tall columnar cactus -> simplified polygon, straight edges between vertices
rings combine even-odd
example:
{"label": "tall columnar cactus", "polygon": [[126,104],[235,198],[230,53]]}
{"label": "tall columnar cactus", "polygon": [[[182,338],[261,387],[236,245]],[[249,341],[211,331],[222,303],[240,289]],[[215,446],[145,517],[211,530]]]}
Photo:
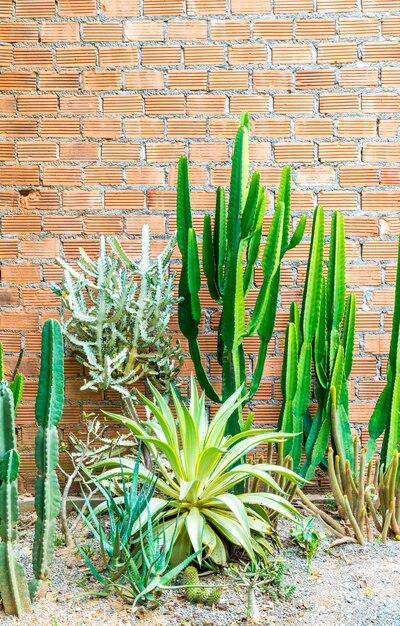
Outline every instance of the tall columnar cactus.
{"label": "tall columnar cactus", "polygon": [[36,480],[35,507],[37,516],[33,549],[33,568],[35,579],[31,581],[30,588],[32,596],[41,595],[47,588],[47,580],[54,551],[54,543],[56,528],[56,520],[60,510],[61,499],[59,484],[56,472],[58,461],[58,440],[57,425],[62,417],[64,392],[64,371],[62,331],[58,322],[54,320],[47,320],[43,326],[42,341],[41,362],[38,392],[36,399],[35,411],[38,428],[36,435],[35,448],[35,458],[38,471]]}
{"label": "tall columnar cactus", "polygon": [[63,352],[61,328],[57,321],[49,320],[44,323],[42,338],[42,352],[38,394],[36,404],[36,414],[38,426],[35,447],[35,455],[38,472],[36,484],[35,505],[37,516],[33,553],[33,569],[35,578],[29,584],[29,591],[24,571],[16,557],[17,526],[18,516],[18,486],[19,456],[16,449],[15,418],[16,409],[22,397],[23,375],[18,373],[10,384],[3,379],[4,373],[2,348],[0,348],[0,536],[0,592],[5,612],[19,616],[30,610],[31,599],[44,592],[54,548],[55,522],[60,508],[60,493],[55,470],[58,462],[58,438],[56,426],[61,418],[64,391]]}
{"label": "tall columnar cactus", "polygon": [[[19,514],[18,501],[18,485],[19,455],[16,449],[15,424],[15,411],[13,394],[5,380],[0,381],[0,439],[2,446],[0,464],[0,539],[0,592],[5,612],[19,616],[30,610],[30,599],[24,571],[17,559],[15,552],[15,546],[17,539],[17,523]],[[3,374],[3,360],[1,354],[1,369]]]}
{"label": "tall columnar cactus", "polygon": [[375,451],[377,439],[384,433],[380,457],[381,463],[386,468],[391,464],[395,451],[400,452],[400,240],[399,238],[398,259],[396,282],[395,301],[388,367],[387,372],[387,383],[377,403],[369,423],[369,433],[370,437],[367,449],[367,456],[368,460],[372,457]]}
{"label": "tall columnar cactus", "polygon": [[[198,341],[199,327],[202,313],[199,294],[201,290],[200,264],[196,233],[193,227],[187,157],[180,158],[178,173],[177,215],[178,243],[182,258],[179,292],[182,299],[179,305],[179,322],[181,330],[188,341],[190,353],[195,366],[198,382],[211,400],[224,401],[246,381],[245,359],[243,345],[244,338],[258,334],[260,344],[257,361],[249,388],[243,385],[243,394],[250,400],[258,390],[264,367],[268,344],[274,328],[280,276],[280,262],[286,251],[296,246],[303,236],[306,217],[302,218],[289,242],[291,172],[289,167],[284,168],[276,206],[261,262],[263,281],[254,308],[246,324],[245,298],[253,284],[254,269],[259,257],[266,202],[266,192],[260,181],[260,174],[255,171],[249,179],[249,117],[243,113],[235,141],[230,186],[229,202],[227,207],[224,188],[218,188],[216,198],[216,210],[213,225],[210,214],[204,215],[202,250],[202,268],[205,275],[210,296],[222,309],[218,332],[217,359],[222,368],[222,395],[218,394],[202,363]],[[240,408],[229,419],[226,430],[230,434],[236,434],[245,427]]]}
{"label": "tall columnar cactus", "polygon": [[[291,304],[290,319],[286,334],[283,369],[281,382],[284,401],[281,412],[279,425],[282,430],[300,434],[285,443],[285,453],[293,457],[295,470],[308,480],[312,477],[316,468],[324,459],[331,430],[331,400],[330,389],[333,385],[337,390],[338,401],[337,407],[338,434],[349,459],[353,449],[351,433],[348,418],[348,394],[347,383],[352,366],[355,324],[355,295],[351,294],[346,298],[345,255],[345,238],[343,216],[339,211],[332,216],[331,237],[327,279],[323,274],[324,216],[322,207],[317,207],[314,215],[310,254],[307,269],[301,314],[296,303]],[[315,391],[318,406],[316,416],[312,418],[309,411],[311,383],[312,360],[316,374]],[[301,466],[302,443],[304,443],[306,460]]]}

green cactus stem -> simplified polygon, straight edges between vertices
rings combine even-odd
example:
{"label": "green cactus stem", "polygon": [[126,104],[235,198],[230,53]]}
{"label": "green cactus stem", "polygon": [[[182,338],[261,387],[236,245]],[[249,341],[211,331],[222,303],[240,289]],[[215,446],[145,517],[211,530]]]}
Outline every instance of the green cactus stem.
{"label": "green cactus stem", "polygon": [[[213,223],[209,214],[204,216],[202,255],[202,267],[206,280],[209,294],[221,311],[218,334],[217,360],[222,369],[222,394],[218,394],[202,360],[198,342],[198,337],[201,318],[201,297],[200,264],[196,234],[193,226],[189,179],[188,162],[186,157],[181,157],[178,169],[177,218],[177,239],[182,258],[182,267],[179,286],[180,301],[178,311],[180,329],[188,341],[190,354],[194,364],[199,384],[211,400],[222,403],[243,384],[243,402],[250,401],[259,388],[267,353],[267,348],[274,329],[280,277],[280,263],[285,253],[299,243],[304,233],[306,218],[302,218],[289,241],[291,169],[284,167],[271,225],[261,260],[262,282],[254,308],[247,321],[245,299],[253,284],[254,268],[260,257],[262,230],[267,198],[258,173],[249,174],[249,117],[245,112],[241,118],[235,141],[232,166],[228,207],[223,187],[219,188],[216,195],[216,208]],[[258,335],[259,345],[257,360],[251,375],[251,381],[246,387],[247,377],[243,344],[246,337]],[[243,420],[241,407],[231,415],[226,427],[227,433],[234,435],[250,425]]]}
{"label": "green cactus stem", "polygon": [[30,582],[31,598],[42,595],[46,592],[50,565],[53,557],[56,526],[56,519],[59,513],[61,500],[60,491],[56,470],[58,462],[58,439],[57,426],[62,416],[64,393],[64,374],[63,345],[61,328],[57,320],[47,320],[44,325],[42,336],[42,351],[38,393],[35,407],[36,419],[38,427],[35,445],[35,458],[38,471],[36,481],[35,506],[37,517],[33,549],[33,568],[35,579]]}
{"label": "green cactus stem", "polygon": [[399,238],[394,312],[393,319],[387,377],[387,383],[379,398],[369,423],[369,439],[367,447],[367,460],[371,459],[375,452],[377,439],[384,434],[380,457],[382,464],[386,467],[391,463],[395,451],[400,452],[400,331],[400,240]]}
{"label": "green cactus stem", "polygon": [[0,553],[0,592],[5,612],[19,617],[30,610],[30,601],[28,588],[23,568],[18,562],[15,553],[15,546],[17,538],[17,523],[19,514],[18,503],[18,484],[19,456],[15,446],[15,419],[13,395],[6,381],[0,381],[0,439],[2,446],[0,465]]}

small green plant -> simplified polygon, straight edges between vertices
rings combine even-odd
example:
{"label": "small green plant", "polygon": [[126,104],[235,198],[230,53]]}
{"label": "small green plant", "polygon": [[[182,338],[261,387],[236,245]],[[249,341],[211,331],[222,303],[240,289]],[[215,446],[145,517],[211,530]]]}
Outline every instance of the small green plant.
{"label": "small green plant", "polygon": [[[184,156],[180,158],[178,170],[177,213],[178,244],[182,257],[182,267],[179,286],[180,301],[178,309],[180,329],[187,340],[199,384],[209,398],[216,402],[225,402],[238,388],[242,388],[242,402],[231,416],[226,426],[227,434],[235,435],[246,427],[242,415],[242,405],[252,399],[259,387],[267,354],[267,348],[273,332],[277,307],[281,260],[287,251],[297,246],[304,233],[306,218],[302,217],[293,235],[289,240],[290,215],[291,167],[284,167],[271,225],[261,260],[263,280],[254,309],[247,320],[244,300],[253,284],[254,267],[260,257],[260,250],[267,196],[265,189],[260,183],[260,173],[249,174],[249,116],[245,112],[241,118],[234,146],[228,206],[225,197],[225,190],[221,187],[217,189],[214,225],[209,214],[204,215],[202,250],[202,269],[206,278],[209,295],[222,310],[218,331],[217,360],[222,369],[222,394],[217,392],[203,364],[198,343],[199,330],[202,313],[200,301],[201,287],[200,265],[196,233],[193,226],[188,167],[188,159]],[[260,343],[256,363],[248,390],[243,344],[246,338],[257,335]]]}
{"label": "small green plant", "polygon": [[94,547],[91,543],[87,542],[77,547],[77,554],[81,554],[82,556],[83,552],[87,557],[92,558],[95,554],[95,549]]}
{"label": "small green plant", "polygon": [[197,604],[204,604],[210,606],[217,604],[221,596],[221,590],[216,588],[209,589],[207,586],[202,586],[197,569],[193,566],[189,566],[184,570],[182,578],[182,584],[185,588],[186,599],[190,602]]}
{"label": "small green plant", "polygon": [[[155,604],[157,594],[163,589],[171,588],[170,584],[189,564],[197,554],[190,555],[175,567],[170,567],[171,554],[174,536],[168,541],[164,526],[160,525],[154,530],[150,509],[148,506],[138,520],[135,529],[139,534],[139,540],[129,547],[125,544],[123,548],[113,544],[111,553],[104,553],[103,543],[100,536],[100,545],[104,567],[101,571],[83,548],[79,546],[79,551],[87,564],[91,573],[103,586],[103,591],[99,595],[107,595],[112,591],[119,595],[122,599],[134,607],[138,604]],[[87,595],[96,595],[96,591],[88,590]]]}
{"label": "small green plant", "polygon": [[256,597],[256,590],[267,594],[274,600],[290,600],[295,590],[295,585],[285,583],[285,576],[288,570],[284,561],[280,559],[272,559],[267,563],[261,562],[258,558],[247,563],[240,562],[240,565],[231,566],[227,571],[229,577],[234,579],[234,584],[247,588],[247,617],[252,623],[257,624],[263,623],[261,614]]}
{"label": "small green plant", "polygon": [[[149,503],[154,493],[156,482],[154,475],[149,475],[141,486],[139,483],[140,448],[139,448],[133,471],[128,483],[121,461],[121,483],[123,495],[116,497],[109,485],[105,485],[97,478],[91,475],[90,480],[104,499],[104,503],[94,508],[85,492],[83,492],[87,512],[78,509],[78,513],[91,533],[98,543],[101,549],[102,572],[97,569],[84,550],[78,546],[79,550],[93,573],[100,582],[104,582],[104,571],[111,580],[116,581],[122,577],[126,570],[127,557],[130,558],[132,550],[137,549],[139,540],[139,531]],[[108,523],[103,515],[104,511],[107,513]]]}
{"label": "small green plant", "polygon": [[[275,511],[293,520],[296,512],[271,474],[273,472],[295,482],[298,477],[290,469],[266,463],[255,466],[250,463],[241,463],[244,456],[256,447],[285,439],[285,434],[265,429],[249,429],[234,436],[224,435],[226,423],[242,401],[242,388],[238,389],[217,411],[210,422],[205,404],[204,393],[199,397],[194,379],[192,378],[190,407],[186,406],[173,388],[172,395],[175,417],[166,400],[155,387],[151,387],[154,398],[153,402],[141,394],[142,400],[154,417],[140,424],[123,416],[107,415],[126,425],[146,445],[154,460],[160,476],[157,485],[157,497],[153,498],[154,513],[158,507],[165,522],[169,536],[174,535],[173,563],[178,563],[195,551],[201,564],[205,545],[204,555],[218,565],[225,565],[228,560],[229,547],[235,546],[245,550],[252,560],[258,554],[265,559],[272,549],[267,537],[275,534],[268,514]],[[126,477],[133,473],[133,462],[129,459],[112,458],[96,464],[94,468],[106,468],[100,480],[121,480],[121,466]],[[250,477],[255,477],[271,487],[271,492],[232,494],[232,488]],[[142,466],[138,472],[144,478],[149,477],[149,470]],[[179,520],[175,532],[176,518],[179,511]]]}
{"label": "small green plant", "polygon": [[272,559],[268,565],[264,574],[264,579],[262,589],[268,593],[272,600],[279,600],[290,601],[296,589],[295,584],[290,584],[285,582],[285,578],[289,571],[287,564],[281,559]]}
{"label": "small green plant", "polygon": [[307,560],[307,570],[309,574],[312,574],[312,562],[320,546],[321,538],[321,534],[315,526],[315,519],[312,517],[307,517],[305,518],[300,518],[296,522],[295,526],[290,529],[291,536],[294,541],[305,553]]}
{"label": "small green plant", "polygon": [[15,413],[22,398],[24,378],[19,373],[9,385],[4,378],[3,349],[0,355],[0,536],[0,591],[4,610],[8,614],[20,616],[31,609],[31,600],[41,596],[46,592],[55,543],[56,521],[60,508],[60,491],[56,471],[58,460],[58,442],[57,425],[62,415],[64,396],[64,360],[61,327],[56,320],[47,320],[44,325],[42,335],[40,374],[35,409],[37,428],[35,444],[35,457],[37,468],[35,503],[36,518],[32,559],[34,578],[30,580],[28,585],[24,571],[16,556],[17,532],[17,524],[19,515],[18,498],[18,476],[20,461],[16,445]]}

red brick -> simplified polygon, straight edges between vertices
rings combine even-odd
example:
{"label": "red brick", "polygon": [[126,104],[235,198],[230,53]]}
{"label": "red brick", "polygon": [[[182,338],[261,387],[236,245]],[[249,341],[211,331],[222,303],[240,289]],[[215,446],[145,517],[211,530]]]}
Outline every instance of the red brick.
{"label": "red brick", "polygon": [[71,43],[80,41],[79,26],[78,22],[47,22],[40,24],[40,38],[41,42],[54,43],[59,43],[64,42]]}
{"label": "red brick", "polygon": [[34,22],[4,22],[0,24],[0,38],[2,41],[11,43],[18,42],[38,41],[39,25]]}
{"label": "red brick", "polygon": [[19,18],[40,18],[53,17],[55,14],[55,0],[17,0],[16,5],[16,16]]}
{"label": "red brick", "polygon": [[96,0],[58,0],[58,12],[61,17],[71,17],[92,16],[96,16]]}
{"label": "red brick", "polygon": [[101,12],[110,17],[130,17],[139,16],[139,0],[101,0],[100,4],[100,8]]}
{"label": "red brick", "polygon": [[271,8],[270,4],[270,0],[231,0],[231,10],[233,14],[254,14],[265,13],[269,12]]}

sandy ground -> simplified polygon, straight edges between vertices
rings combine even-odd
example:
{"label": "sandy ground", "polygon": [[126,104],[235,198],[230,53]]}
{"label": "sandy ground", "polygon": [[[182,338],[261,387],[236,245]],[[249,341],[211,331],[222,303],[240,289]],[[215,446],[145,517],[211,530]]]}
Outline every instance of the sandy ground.
{"label": "sandy ground", "polygon": [[[305,558],[302,553],[286,536],[282,556],[287,562],[290,572],[287,577],[287,583],[295,582],[296,590],[290,602],[272,602],[266,593],[258,597],[265,625],[360,626],[374,625],[385,626],[400,626],[400,543],[391,541],[384,545],[377,542],[364,548],[353,544],[328,549],[328,539],[314,560],[312,576],[307,575]],[[45,598],[35,603],[32,612],[20,620],[0,614],[0,626],[116,626],[132,624],[147,626],[233,626],[245,623],[245,591],[230,584],[229,590],[225,590],[219,605],[212,608],[189,604],[180,592],[166,592],[161,598],[161,606],[156,610],[141,616],[133,616],[129,606],[125,605],[117,598],[94,598],[82,597],[83,589],[77,583],[87,572],[85,565],[75,551],[62,547],[56,547],[51,589]],[[20,534],[21,559],[30,575],[30,553],[32,538],[32,527]]]}

